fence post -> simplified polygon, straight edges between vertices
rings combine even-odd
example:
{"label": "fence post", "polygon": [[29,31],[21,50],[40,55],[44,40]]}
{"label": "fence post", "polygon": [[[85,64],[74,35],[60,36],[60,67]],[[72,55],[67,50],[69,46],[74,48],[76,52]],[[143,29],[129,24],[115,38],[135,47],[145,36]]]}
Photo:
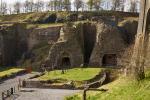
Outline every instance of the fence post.
{"label": "fence post", "polygon": [[11,88],[11,95],[12,95],[14,91],[13,92],[13,88]]}
{"label": "fence post", "polygon": [[83,93],[83,100],[86,100],[86,91],[88,90],[84,90]]}
{"label": "fence post", "polygon": [[85,86],[83,93],[83,100],[86,100],[86,92],[88,91],[89,87],[90,86]]}
{"label": "fence post", "polygon": [[4,93],[3,91],[2,94],[2,100],[5,100]]}
{"label": "fence post", "polygon": [[11,96],[10,95],[10,91],[8,89],[7,91],[7,97]]}

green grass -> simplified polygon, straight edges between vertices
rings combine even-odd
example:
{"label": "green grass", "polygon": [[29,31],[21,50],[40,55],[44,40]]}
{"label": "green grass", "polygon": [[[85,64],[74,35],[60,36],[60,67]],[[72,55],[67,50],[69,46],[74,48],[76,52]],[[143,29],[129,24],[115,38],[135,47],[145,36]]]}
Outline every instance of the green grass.
{"label": "green grass", "polygon": [[[113,82],[108,84],[108,85],[103,86],[103,88],[107,88],[110,89],[106,92],[95,92],[89,91],[88,94],[87,100],[150,100],[150,71],[146,72],[146,78],[143,80],[138,82],[132,81],[127,80],[126,78],[122,77],[117,80]],[[66,100],[82,100],[82,94],[80,94],[82,93],[78,94],[68,97],[66,97]]]}
{"label": "green grass", "polygon": [[9,76],[15,73],[17,73],[24,70],[25,69],[17,68],[0,68],[0,78],[5,76]]}
{"label": "green grass", "polygon": [[83,81],[88,80],[93,78],[100,73],[101,69],[99,68],[76,68],[72,69],[66,70],[68,71],[64,73],[66,74],[61,74],[61,70],[52,71],[48,73],[47,73],[44,75],[38,78],[41,80],[46,80],[44,81],[48,80],[57,79],[68,80],[79,81]]}
{"label": "green grass", "polygon": [[38,28],[42,28],[53,27],[62,26],[64,24],[60,23],[52,23],[48,24],[37,24]]}

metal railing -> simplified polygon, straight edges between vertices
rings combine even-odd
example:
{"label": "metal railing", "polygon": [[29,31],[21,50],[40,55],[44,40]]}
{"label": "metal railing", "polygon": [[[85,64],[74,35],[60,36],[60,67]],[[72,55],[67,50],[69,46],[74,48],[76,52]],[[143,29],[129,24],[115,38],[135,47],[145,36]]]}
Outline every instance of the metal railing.
{"label": "metal railing", "polygon": [[108,91],[105,89],[90,89],[90,86],[95,84],[98,83],[99,83],[100,86],[102,86],[102,85],[106,79],[107,77],[106,72],[104,72],[102,78],[98,81],[88,84],[84,86],[83,96],[83,100],[88,100],[86,99],[87,95],[87,91],[91,91],[89,90],[94,91]]}
{"label": "metal railing", "polygon": [[1,96],[2,100],[5,100],[14,95],[15,93],[20,92],[22,85],[22,81],[20,80],[17,82],[15,83],[19,83],[17,85],[13,86],[12,87],[1,92]]}

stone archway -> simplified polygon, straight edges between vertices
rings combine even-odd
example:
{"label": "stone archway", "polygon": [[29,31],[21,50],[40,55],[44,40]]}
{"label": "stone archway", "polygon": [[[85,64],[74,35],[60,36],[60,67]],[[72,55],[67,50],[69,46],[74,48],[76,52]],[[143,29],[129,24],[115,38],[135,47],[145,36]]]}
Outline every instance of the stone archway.
{"label": "stone archway", "polygon": [[62,66],[66,68],[70,68],[71,64],[70,59],[69,57],[63,57],[62,60]]}
{"label": "stone archway", "polygon": [[115,54],[105,54],[102,59],[102,66],[117,66],[117,55]]}
{"label": "stone archway", "polygon": [[61,67],[66,68],[70,68],[72,64],[71,63],[71,58],[69,53],[65,52],[62,53],[61,62]]}

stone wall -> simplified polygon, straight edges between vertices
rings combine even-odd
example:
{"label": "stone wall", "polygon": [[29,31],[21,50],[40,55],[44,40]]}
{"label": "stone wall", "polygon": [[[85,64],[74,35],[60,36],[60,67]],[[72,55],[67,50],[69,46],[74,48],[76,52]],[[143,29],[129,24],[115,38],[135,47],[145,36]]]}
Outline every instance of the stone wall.
{"label": "stone wall", "polygon": [[21,57],[23,53],[27,51],[27,39],[26,28],[26,24],[22,23],[16,23],[14,24],[5,24],[0,26],[0,34],[1,40],[0,38],[1,44],[0,48],[1,54],[0,52],[1,56],[0,59],[1,65],[15,65],[17,60],[19,60]]}
{"label": "stone wall", "polygon": [[111,25],[110,23],[107,23],[103,21],[101,21],[97,23],[97,31],[95,47],[94,47],[90,60],[90,65],[93,66],[120,66],[122,64],[121,60],[121,56],[125,48],[127,48],[127,45],[122,36],[122,34],[117,28],[115,25]]}

